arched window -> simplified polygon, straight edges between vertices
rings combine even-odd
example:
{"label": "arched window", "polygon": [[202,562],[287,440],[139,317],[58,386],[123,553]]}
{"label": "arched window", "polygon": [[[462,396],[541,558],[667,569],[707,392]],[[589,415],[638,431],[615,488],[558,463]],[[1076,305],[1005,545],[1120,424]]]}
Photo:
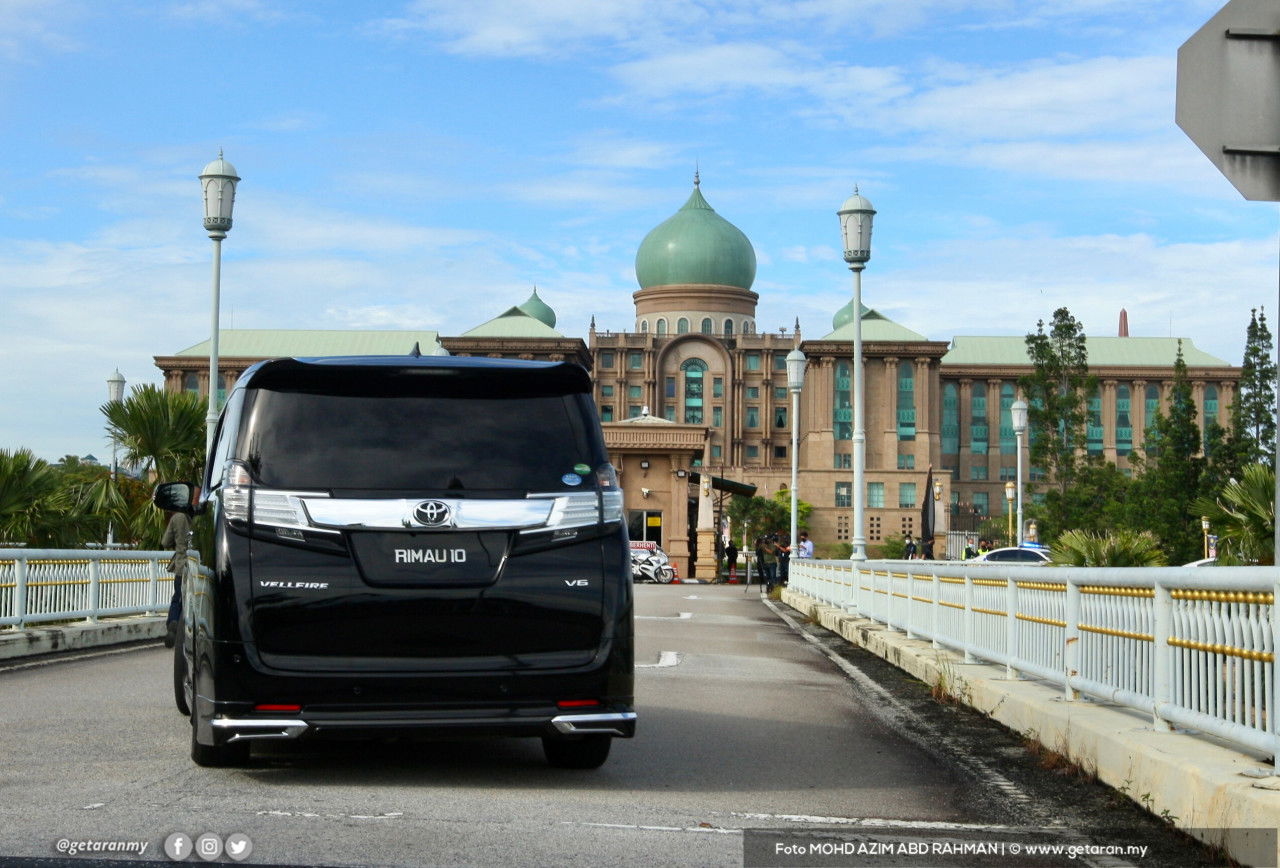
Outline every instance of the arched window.
{"label": "arched window", "polygon": [[194,373],[186,373],[183,378],[183,390],[189,392],[198,394],[200,389],[198,376]]}
{"label": "arched window", "polygon": [[727,336],[732,336],[734,333],[734,325],[732,319],[725,318],[724,323],[724,334]]}
{"label": "arched window", "polygon": [[649,330],[648,320],[641,321],[641,330],[640,328],[641,333],[647,333]]}
{"label": "arched window", "polygon": [[852,403],[851,398],[852,392],[850,362],[841,361],[836,364],[836,371],[833,401],[833,423],[835,440],[852,440]]}
{"label": "arched window", "polygon": [[657,335],[662,336],[667,334],[667,323],[665,318],[659,318],[656,323],[656,331]]}
{"label": "arched window", "polygon": [[703,410],[704,376],[707,366],[701,359],[694,358],[686,361],[681,365],[681,370],[684,376],[684,424],[702,424],[704,416]]}
{"label": "arched window", "polygon": [[677,334],[687,334],[689,331],[689,319],[682,317],[677,320]]}
{"label": "arched window", "polygon": [[701,323],[701,333],[705,335],[709,335],[713,334],[713,323],[712,319],[708,317],[703,319]]}

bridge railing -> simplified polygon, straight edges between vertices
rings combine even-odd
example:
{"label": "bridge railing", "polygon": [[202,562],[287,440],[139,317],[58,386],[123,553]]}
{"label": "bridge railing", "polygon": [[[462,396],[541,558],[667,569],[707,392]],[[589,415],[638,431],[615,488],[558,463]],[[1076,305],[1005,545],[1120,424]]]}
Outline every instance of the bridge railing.
{"label": "bridge railing", "polygon": [[1280,735],[1277,725],[1277,647],[1280,643],[1280,623],[1275,602],[1280,585],[1280,571],[1273,567],[1127,568],[1046,567],[931,561],[864,561],[856,568],[848,561],[796,561],[790,563],[789,587],[812,598],[963,654],[965,662],[984,661],[1004,665],[1008,679],[1026,673],[1060,686],[1068,702],[1082,694],[1147,712],[1159,730],[1173,725],[1194,729],[1279,757]]}
{"label": "bridge railing", "polygon": [[172,592],[172,574],[166,570],[173,552],[145,551],[0,549],[0,626],[23,626],[51,621],[82,619],[96,620],[102,617],[167,611]]}

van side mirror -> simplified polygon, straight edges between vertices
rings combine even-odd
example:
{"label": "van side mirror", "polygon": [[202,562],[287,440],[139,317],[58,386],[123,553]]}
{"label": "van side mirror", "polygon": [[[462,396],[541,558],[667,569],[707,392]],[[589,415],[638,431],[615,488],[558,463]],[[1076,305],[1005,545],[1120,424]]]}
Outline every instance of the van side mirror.
{"label": "van side mirror", "polygon": [[162,510],[172,512],[183,512],[189,515],[193,515],[195,510],[192,504],[192,496],[195,488],[192,484],[183,482],[158,483],[153,490],[152,501],[155,506]]}

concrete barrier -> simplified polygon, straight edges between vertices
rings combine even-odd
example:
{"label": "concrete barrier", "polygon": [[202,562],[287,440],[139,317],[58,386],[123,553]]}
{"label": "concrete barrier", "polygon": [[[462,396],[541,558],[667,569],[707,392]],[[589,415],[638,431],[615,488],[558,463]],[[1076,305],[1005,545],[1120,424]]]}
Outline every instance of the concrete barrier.
{"label": "concrete barrier", "polygon": [[1280,777],[1272,776],[1270,757],[1244,752],[1201,734],[1156,731],[1150,717],[1133,710],[1089,700],[1065,701],[1061,688],[1031,679],[1006,680],[1004,667],[981,663],[966,664],[960,655],[888,629],[883,624],[848,614],[788,588],[783,590],[782,601],[816,623],[889,662],[1018,733],[1034,737],[1047,748],[1096,773],[1098,778],[1157,816],[1168,818],[1179,828],[1213,846],[1221,847],[1242,865],[1275,866],[1280,863],[1274,831],[1280,828]]}
{"label": "concrete barrier", "polygon": [[127,617],[91,622],[82,621],[73,624],[22,629],[0,630],[0,660],[17,658],[70,650],[85,649],[162,638],[165,633],[165,615]]}

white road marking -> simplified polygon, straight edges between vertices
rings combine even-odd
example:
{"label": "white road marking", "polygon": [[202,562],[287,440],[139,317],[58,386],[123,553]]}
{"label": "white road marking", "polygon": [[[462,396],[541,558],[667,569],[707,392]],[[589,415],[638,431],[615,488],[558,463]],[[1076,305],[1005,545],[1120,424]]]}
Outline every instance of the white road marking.
{"label": "white road marking", "polygon": [[644,616],[640,615],[634,616],[635,620],[687,620],[692,618],[692,613],[688,612],[682,612],[675,616]]}
{"label": "white road marking", "polygon": [[311,812],[271,810],[256,811],[257,816],[290,817],[296,817],[308,819],[324,818],[329,819],[346,819],[369,820],[396,819],[404,816],[402,812],[391,812],[379,815],[361,815],[330,813],[323,814]]}
{"label": "white road marking", "polygon": [[684,597],[684,599],[692,600],[696,600],[701,599],[698,595],[689,595]]}
{"label": "white road marking", "polygon": [[661,826],[580,822],[562,821],[562,824],[596,828],[603,828],[645,831],[678,832],[684,832],[741,835],[744,830],[733,828],[722,828],[709,826],[689,827]]}
{"label": "white road marking", "polygon": [[663,668],[676,666],[680,661],[680,656],[678,652],[672,651],[662,651],[658,662],[653,664],[635,664],[635,668]]}
{"label": "white road marking", "polygon": [[[891,819],[856,817],[840,817],[737,812],[729,812],[728,816],[741,819],[775,822],[798,823],[825,825],[843,825],[874,828],[920,829],[1009,833],[1026,832],[1030,828],[993,824],[944,822],[940,821]],[[1040,827],[1035,827],[1034,831],[1041,832],[1048,831]]]}

